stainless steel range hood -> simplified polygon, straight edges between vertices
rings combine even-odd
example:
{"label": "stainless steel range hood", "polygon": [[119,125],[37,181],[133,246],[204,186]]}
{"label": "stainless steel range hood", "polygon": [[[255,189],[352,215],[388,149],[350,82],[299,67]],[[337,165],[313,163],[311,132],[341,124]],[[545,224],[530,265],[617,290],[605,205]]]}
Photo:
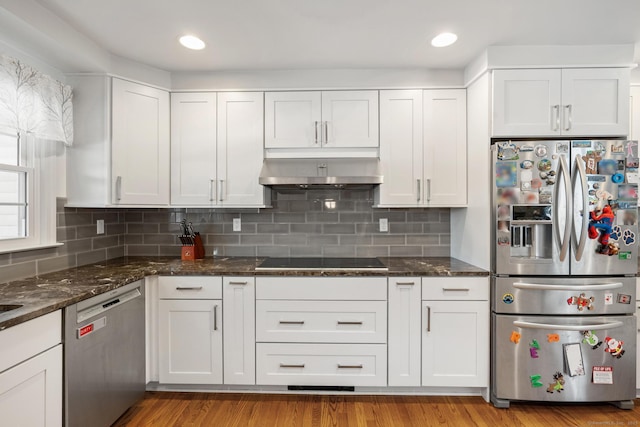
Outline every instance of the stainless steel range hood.
{"label": "stainless steel range hood", "polygon": [[287,159],[265,159],[259,179],[259,184],[267,186],[283,186],[303,188],[321,186],[338,187],[357,185],[375,185],[383,183],[383,179],[378,158],[343,158],[321,159],[299,159],[289,158]]}

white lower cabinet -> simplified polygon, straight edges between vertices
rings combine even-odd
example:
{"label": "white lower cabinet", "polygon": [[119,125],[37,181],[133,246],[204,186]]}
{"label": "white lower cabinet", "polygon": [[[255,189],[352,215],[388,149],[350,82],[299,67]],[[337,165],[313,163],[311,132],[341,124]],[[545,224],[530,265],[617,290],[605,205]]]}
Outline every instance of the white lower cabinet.
{"label": "white lower cabinet", "polygon": [[262,385],[317,386],[387,386],[387,279],[383,277],[278,277],[256,277],[256,384]]}
{"label": "white lower cabinet", "polygon": [[480,278],[423,278],[422,300],[422,386],[443,387],[488,387],[489,361],[489,289],[487,276]]}
{"label": "white lower cabinet", "polygon": [[160,384],[223,384],[222,319],[222,277],[159,277],[159,295],[160,299],[158,308],[159,380]]}
{"label": "white lower cabinet", "polygon": [[388,309],[389,313],[388,330],[388,386],[421,386],[421,360],[420,356],[421,330],[421,277],[390,277],[388,285]]}
{"label": "white lower cabinet", "polygon": [[386,345],[382,344],[305,344],[257,343],[257,383],[261,385],[292,385],[347,386],[386,386],[387,364]]}
{"label": "white lower cabinet", "polygon": [[223,314],[224,335],[223,342],[224,376],[224,384],[239,384],[250,385],[255,384],[255,330],[256,326],[254,304],[255,306],[255,277],[223,277],[223,300],[225,308]]}
{"label": "white lower cabinet", "polygon": [[61,312],[58,311],[12,327],[0,332],[0,404],[0,424],[8,426],[41,427],[62,426],[63,392],[61,330]]}

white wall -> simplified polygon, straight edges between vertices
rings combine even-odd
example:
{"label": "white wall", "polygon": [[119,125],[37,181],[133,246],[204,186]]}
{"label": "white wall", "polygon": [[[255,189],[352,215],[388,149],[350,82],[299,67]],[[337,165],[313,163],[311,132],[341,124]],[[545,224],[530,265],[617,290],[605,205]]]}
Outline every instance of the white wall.
{"label": "white wall", "polygon": [[490,271],[491,236],[490,205],[490,93],[490,73],[486,72],[467,88],[467,123],[468,165],[469,169],[468,178],[468,207],[464,209],[451,209],[451,256]]}

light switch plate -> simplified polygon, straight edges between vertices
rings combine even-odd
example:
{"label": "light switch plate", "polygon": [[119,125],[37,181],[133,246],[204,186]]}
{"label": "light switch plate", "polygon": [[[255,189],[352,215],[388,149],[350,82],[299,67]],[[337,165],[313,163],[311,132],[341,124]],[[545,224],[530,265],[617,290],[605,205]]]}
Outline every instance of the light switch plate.
{"label": "light switch plate", "polygon": [[241,231],[241,218],[233,218],[233,231]]}
{"label": "light switch plate", "polygon": [[388,219],[386,218],[380,218],[379,221],[379,231],[382,232],[388,232]]}
{"label": "light switch plate", "polygon": [[104,220],[102,219],[100,219],[96,221],[96,234],[103,234],[105,233]]}

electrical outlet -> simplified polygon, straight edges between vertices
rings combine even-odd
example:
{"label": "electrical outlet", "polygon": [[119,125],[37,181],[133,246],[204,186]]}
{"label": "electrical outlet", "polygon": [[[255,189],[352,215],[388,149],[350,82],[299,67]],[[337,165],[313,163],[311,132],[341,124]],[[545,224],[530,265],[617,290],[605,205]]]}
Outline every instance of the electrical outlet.
{"label": "electrical outlet", "polygon": [[241,218],[233,218],[233,231],[241,231]]}
{"label": "electrical outlet", "polygon": [[379,221],[379,231],[382,232],[388,232],[388,219],[386,218],[380,218]]}
{"label": "electrical outlet", "polygon": [[96,234],[103,234],[105,233],[104,220],[102,219],[100,219],[96,221]]}

